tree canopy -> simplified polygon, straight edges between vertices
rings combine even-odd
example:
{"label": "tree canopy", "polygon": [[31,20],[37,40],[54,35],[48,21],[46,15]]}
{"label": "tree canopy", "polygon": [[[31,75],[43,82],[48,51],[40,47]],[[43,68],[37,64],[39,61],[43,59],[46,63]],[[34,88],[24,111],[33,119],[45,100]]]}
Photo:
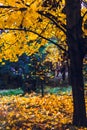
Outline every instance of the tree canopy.
{"label": "tree canopy", "polygon": [[[31,55],[38,51],[38,49],[49,41],[50,42],[56,45],[57,45],[57,47],[63,51],[67,51],[66,40],[66,24],[65,5],[65,1],[63,0],[59,1],[59,0],[54,1],[54,0],[45,1],[47,0],[41,1],[43,0],[10,0],[0,0],[0,28],[1,32],[0,39],[0,60],[1,62],[3,58],[7,60],[13,61],[17,61],[18,60],[18,56],[20,56],[24,53],[28,54],[26,55]],[[85,30],[84,25],[87,21],[87,11],[85,6],[82,6],[82,10],[83,26],[83,35],[86,36],[87,36],[87,27]],[[56,40],[55,42],[52,38],[55,38]],[[86,3],[86,1],[82,1],[85,3]]]}

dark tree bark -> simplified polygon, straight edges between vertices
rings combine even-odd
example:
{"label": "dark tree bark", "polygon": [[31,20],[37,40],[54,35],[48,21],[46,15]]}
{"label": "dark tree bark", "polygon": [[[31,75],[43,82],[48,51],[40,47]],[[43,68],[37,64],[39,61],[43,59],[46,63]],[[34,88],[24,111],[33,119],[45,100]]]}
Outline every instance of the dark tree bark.
{"label": "dark tree bark", "polygon": [[45,81],[41,80],[41,92],[43,98],[44,96],[44,82]]}
{"label": "dark tree bark", "polygon": [[73,98],[73,106],[74,110],[73,115],[73,124],[77,126],[86,126],[87,122],[86,124],[86,109],[85,105],[84,90],[84,84],[82,70],[83,65],[84,51],[84,45],[83,41],[84,41],[82,37],[82,31],[81,14],[81,5],[80,0],[65,0],[66,2],[66,9],[67,31],[67,40],[69,52],[70,62],[70,74],[72,90]]}

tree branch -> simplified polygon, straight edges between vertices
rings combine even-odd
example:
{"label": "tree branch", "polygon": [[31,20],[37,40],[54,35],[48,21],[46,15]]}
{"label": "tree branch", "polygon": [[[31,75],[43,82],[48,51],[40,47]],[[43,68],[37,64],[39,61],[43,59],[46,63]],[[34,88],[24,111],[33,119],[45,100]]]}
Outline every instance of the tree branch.
{"label": "tree branch", "polygon": [[[17,9],[17,7],[12,6],[8,6],[0,5],[0,8],[6,9],[4,8],[11,9],[11,8],[14,9],[12,8]],[[24,7],[22,8],[18,8],[18,11],[26,11],[28,9]]]}
{"label": "tree branch", "polygon": [[[16,28],[14,29],[14,28],[4,28],[4,29],[0,29],[0,30],[18,30],[18,31],[28,31],[33,33],[37,35],[40,37],[54,44],[55,45],[59,48],[64,51],[63,51],[68,53],[66,50],[66,49],[63,48],[62,46],[58,45],[57,43],[48,38],[47,38],[36,32],[29,29],[26,29],[26,28],[18,28],[16,29]],[[55,17],[56,18],[56,17],[49,13],[49,14],[48,13],[47,14],[45,14],[42,11],[38,11],[38,13],[44,16],[49,19],[61,30],[66,34],[66,31],[63,29],[64,27],[63,28],[58,25],[57,22],[55,21],[55,19],[52,18],[51,17]],[[4,6],[4,5],[0,5],[0,8],[8,8],[9,10],[10,8],[14,8],[17,9],[17,7],[13,7],[13,6]],[[18,10],[20,10],[20,11],[26,11],[28,9],[24,7],[24,8],[20,8]],[[50,14],[51,17],[49,17],[49,14]],[[23,0],[22,1],[23,2]],[[34,1],[35,1],[35,0]]]}
{"label": "tree branch", "polygon": [[0,30],[12,30],[19,31],[23,31],[28,32],[26,31],[31,32],[46,40],[57,46],[57,47],[67,53],[69,52],[61,46],[57,44],[57,43],[50,39],[45,37],[38,33],[32,30],[25,28],[7,28],[1,29],[0,27]]}
{"label": "tree branch", "polygon": [[87,10],[82,17],[82,20],[84,18],[87,13]]}
{"label": "tree branch", "polygon": [[26,4],[24,0],[21,0],[21,1],[25,6],[29,7],[37,0],[32,1],[30,4]]}
{"label": "tree branch", "polygon": [[66,36],[66,31],[64,29],[64,25],[63,28],[60,26],[58,24],[55,20],[56,19],[52,19],[55,17],[50,18],[52,17],[49,17],[53,15],[49,13],[46,13],[46,14],[42,11],[38,11],[39,14],[51,20],[56,26],[57,27],[62,31],[63,31]]}
{"label": "tree branch", "polygon": [[10,6],[0,5],[0,8],[15,8],[17,7]]}

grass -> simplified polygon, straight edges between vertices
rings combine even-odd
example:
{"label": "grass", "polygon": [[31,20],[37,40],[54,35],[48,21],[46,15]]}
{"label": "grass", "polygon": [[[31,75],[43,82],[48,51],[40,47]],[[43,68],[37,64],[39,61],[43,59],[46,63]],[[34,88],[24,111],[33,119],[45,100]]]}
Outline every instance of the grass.
{"label": "grass", "polygon": [[17,89],[13,89],[5,90],[1,90],[0,93],[1,96],[5,96],[16,95],[23,94],[23,91],[19,88]]}
{"label": "grass", "polygon": [[[53,88],[49,86],[46,86],[44,89],[44,93],[56,94],[60,94],[58,95],[63,94],[70,94],[71,92],[71,87],[55,87]],[[14,89],[2,90],[0,91],[0,95],[3,96],[7,96],[16,95],[23,94],[24,93],[22,89],[20,88],[16,89]],[[37,93],[41,93],[40,87],[39,90],[38,89]]]}
{"label": "grass", "polygon": [[53,88],[47,87],[45,91],[49,92],[47,93],[56,94],[70,94],[71,92],[71,87],[70,86],[68,87],[55,87]]}

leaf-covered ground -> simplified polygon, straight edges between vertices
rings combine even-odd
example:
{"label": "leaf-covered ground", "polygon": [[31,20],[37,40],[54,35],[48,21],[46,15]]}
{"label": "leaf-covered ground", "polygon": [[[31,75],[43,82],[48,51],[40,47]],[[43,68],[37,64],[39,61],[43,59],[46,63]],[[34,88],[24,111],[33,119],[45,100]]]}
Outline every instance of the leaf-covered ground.
{"label": "leaf-covered ground", "polygon": [[71,125],[67,125],[65,124],[70,124],[72,121],[72,114],[73,110],[72,103],[72,97],[69,95],[59,95],[49,94],[45,95],[42,99],[41,95],[38,95],[34,93],[31,94],[27,94],[24,96],[19,95],[15,96],[1,96],[0,99],[0,130],[84,130],[82,129],[87,130],[87,128],[77,128]]}

